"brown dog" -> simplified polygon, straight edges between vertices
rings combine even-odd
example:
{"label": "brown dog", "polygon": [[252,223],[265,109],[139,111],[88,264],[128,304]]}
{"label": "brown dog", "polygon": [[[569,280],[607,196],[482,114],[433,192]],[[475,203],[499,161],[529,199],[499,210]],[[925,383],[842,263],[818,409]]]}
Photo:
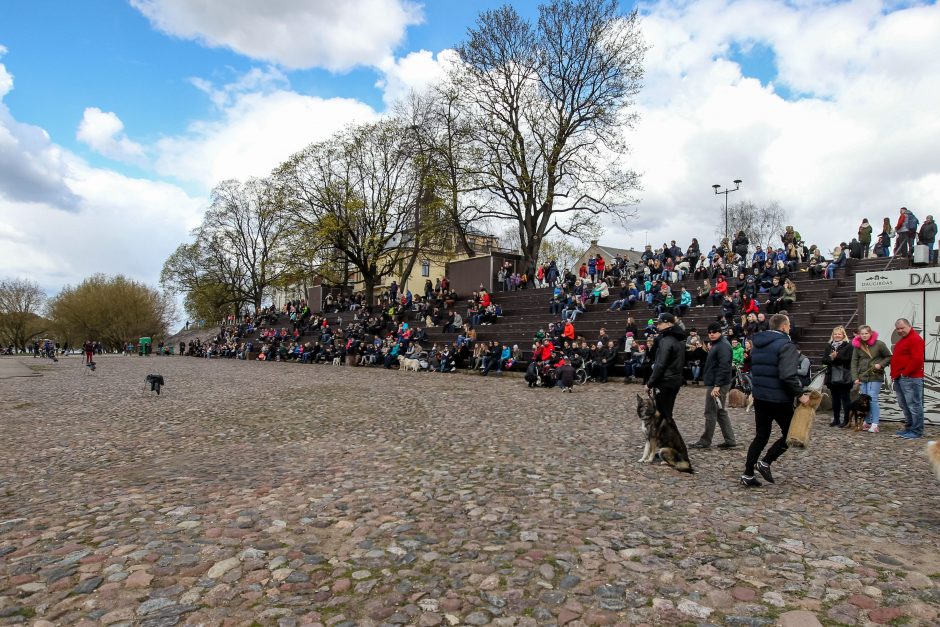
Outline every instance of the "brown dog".
{"label": "brown dog", "polygon": [[929,441],[926,448],[926,453],[933,467],[938,479],[940,479],[940,441]]}
{"label": "brown dog", "polygon": [[864,394],[859,394],[856,400],[851,402],[848,409],[848,420],[852,427],[856,431],[861,431],[864,423],[871,409],[871,396]]}

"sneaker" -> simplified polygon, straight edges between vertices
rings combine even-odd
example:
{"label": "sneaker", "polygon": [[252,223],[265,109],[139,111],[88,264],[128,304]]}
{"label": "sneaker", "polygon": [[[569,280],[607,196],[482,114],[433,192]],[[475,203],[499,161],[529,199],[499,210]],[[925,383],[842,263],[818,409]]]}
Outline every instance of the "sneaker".
{"label": "sneaker", "polygon": [[870,423],[864,422],[861,428],[861,430],[865,431],[869,431],[872,425]]}
{"label": "sneaker", "polygon": [[762,475],[764,479],[771,483],[775,483],[771,470],[770,466],[763,461],[759,461],[756,466],[757,471]]}
{"label": "sneaker", "polygon": [[723,449],[729,449],[736,448],[740,446],[738,443],[734,442],[724,442],[720,444],[719,443],[718,448]]}
{"label": "sneaker", "polygon": [[710,448],[710,445],[702,442],[700,440],[689,445],[689,448],[698,449],[706,449]]}
{"label": "sneaker", "polygon": [[868,425],[870,426],[864,430],[868,431],[870,433],[877,433],[879,432],[879,428],[877,424],[871,424],[873,425]]}
{"label": "sneaker", "polygon": [[895,437],[904,437],[910,433],[910,431],[906,429],[903,430],[895,433]]}
{"label": "sneaker", "polygon": [[742,475],[740,478],[740,483],[746,487],[761,487],[762,483],[753,476]]}
{"label": "sneaker", "polygon": [[838,427],[840,426],[840,422],[837,420],[833,420],[835,421],[830,422],[829,426],[832,427]]}
{"label": "sneaker", "polygon": [[901,437],[905,439],[917,439],[922,437],[922,435],[916,433],[910,432],[904,433]]}

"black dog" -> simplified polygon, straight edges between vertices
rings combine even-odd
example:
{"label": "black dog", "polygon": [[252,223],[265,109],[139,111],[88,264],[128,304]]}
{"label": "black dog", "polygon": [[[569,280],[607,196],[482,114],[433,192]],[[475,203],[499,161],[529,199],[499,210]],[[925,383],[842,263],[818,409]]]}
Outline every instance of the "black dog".
{"label": "black dog", "polygon": [[158,396],[160,394],[161,387],[165,385],[163,375],[153,374],[148,374],[145,379],[145,385],[148,384],[150,385],[150,391],[155,392]]}
{"label": "black dog", "polygon": [[871,397],[866,394],[859,394],[856,400],[851,403],[848,408],[848,423],[856,431],[860,431],[871,409]]}

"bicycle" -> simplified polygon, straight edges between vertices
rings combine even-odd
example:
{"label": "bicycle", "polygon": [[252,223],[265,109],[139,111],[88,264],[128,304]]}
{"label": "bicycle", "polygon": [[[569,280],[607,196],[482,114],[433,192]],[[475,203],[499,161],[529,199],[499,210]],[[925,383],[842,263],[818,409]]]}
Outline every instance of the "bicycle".
{"label": "bicycle", "polygon": [[752,381],[750,375],[735,367],[734,372],[734,377],[732,383],[731,388],[740,390],[746,396],[750,396],[752,392]]}

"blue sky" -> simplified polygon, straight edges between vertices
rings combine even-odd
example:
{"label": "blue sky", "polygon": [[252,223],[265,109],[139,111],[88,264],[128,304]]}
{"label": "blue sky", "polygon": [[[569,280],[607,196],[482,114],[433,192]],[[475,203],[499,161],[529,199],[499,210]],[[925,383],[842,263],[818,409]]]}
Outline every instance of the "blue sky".
{"label": "blue sky", "polygon": [[[195,76],[224,84],[261,63],[225,48],[208,48],[194,41],[168,36],[155,30],[145,16],[124,1],[96,0],[89,2],[4,2],[0,24],[0,44],[9,49],[4,61],[16,77],[16,88],[4,101],[18,120],[44,127],[57,142],[95,163],[104,161],[75,139],[75,129],[87,105],[119,113],[128,133],[137,141],[150,142],[164,135],[183,132],[190,121],[218,115],[207,98],[188,81]],[[502,2],[433,0],[423,6],[424,22],[410,28],[395,52],[401,55],[413,50],[443,50],[460,41],[480,10],[501,6]],[[327,98],[338,96],[356,98],[378,110],[383,109],[382,92],[374,86],[381,74],[375,68],[359,66],[347,72],[333,72],[323,69],[296,70],[289,73],[290,86],[297,92]],[[536,2],[513,3],[522,14],[534,14]]]}
{"label": "blue sky", "polygon": [[[501,5],[497,0],[283,0],[268,3],[244,0],[197,4],[186,0],[90,0],[86,2],[37,1],[0,4],[0,276],[32,276],[51,291],[95,272],[124,272],[153,284],[165,259],[200,220],[212,186],[223,179],[264,175],[290,154],[348,124],[380,117],[397,97],[433,82],[480,11]],[[868,0],[796,3],[779,0],[650,0],[639,4],[647,45],[645,85],[635,105],[641,121],[628,132],[631,166],[641,173],[643,186],[634,227],[610,227],[604,235],[610,245],[637,246],[649,241],[712,239],[724,204],[714,198],[710,185],[744,179],[738,199],[780,204],[801,232],[826,249],[852,234],[861,216],[877,221],[906,204],[922,217],[934,211],[940,194],[940,131],[935,123],[940,81],[933,60],[940,56],[940,12],[935,4]],[[93,233],[98,244],[91,252],[71,247],[34,247],[44,237],[66,241],[81,233]],[[536,1],[512,2],[523,15],[535,15]]]}

